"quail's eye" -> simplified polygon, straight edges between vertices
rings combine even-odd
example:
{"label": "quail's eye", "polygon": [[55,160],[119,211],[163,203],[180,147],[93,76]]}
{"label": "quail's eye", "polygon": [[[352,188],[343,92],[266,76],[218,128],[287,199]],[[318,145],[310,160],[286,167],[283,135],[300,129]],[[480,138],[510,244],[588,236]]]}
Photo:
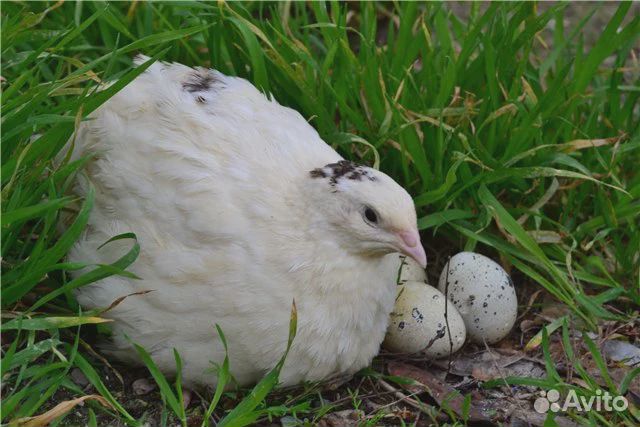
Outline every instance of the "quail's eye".
{"label": "quail's eye", "polygon": [[367,206],[366,205],[364,212],[364,216],[368,223],[375,224],[378,222],[378,217],[375,211],[371,208]]}

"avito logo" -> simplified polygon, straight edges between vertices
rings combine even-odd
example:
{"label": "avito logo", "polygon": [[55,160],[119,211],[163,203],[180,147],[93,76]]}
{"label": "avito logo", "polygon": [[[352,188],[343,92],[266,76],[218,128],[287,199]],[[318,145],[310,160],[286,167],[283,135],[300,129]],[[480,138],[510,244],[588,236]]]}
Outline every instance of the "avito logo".
{"label": "avito logo", "polygon": [[552,390],[540,392],[540,397],[535,400],[534,405],[534,409],[540,413],[545,413],[550,410],[553,412],[564,412],[571,408],[581,412],[596,411],[604,411],[608,412],[615,411],[625,411],[628,407],[628,400],[623,396],[615,396],[606,391],[596,390],[595,395],[589,396],[579,396],[575,390],[570,390],[562,403],[559,390],[551,389]]}

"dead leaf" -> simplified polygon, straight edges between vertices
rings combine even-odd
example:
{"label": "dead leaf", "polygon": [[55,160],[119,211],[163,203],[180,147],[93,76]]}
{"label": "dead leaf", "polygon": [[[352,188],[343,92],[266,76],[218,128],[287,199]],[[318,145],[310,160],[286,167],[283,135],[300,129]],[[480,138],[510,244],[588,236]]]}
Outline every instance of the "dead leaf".
{"label": "dead leaf", "polygon": [[344,385],[353,379],[353,374],[340,374],[332,377],[326,380],[324,387],[329,390],[337,390]]}
{"label": "dead leaf", "polygon": [[521,81],[523,86],[524,91],[523,96],[525,97],[523,101],[528,101],[532,104],[534,105],[538,103],[538,99],[533,89],[526,79],[523,77],[521,77]]}
{"label": "dead leaf", "polygon": [[626,137],[626,135],[613,137],[597,139],[579,139],[575,140],[562,144],[563,151],[567,152],[571,152],[587,148],[594,147],[598,147],[606,145],[614,144],[620,141]]}
{"label": "dead leaf", "polygon": [[113,407],[106,399],[99,395],[88,395],[82,397],[62,402],[55,406],[55,407],[44,413],[34,417],[19,418],[10,422],[10,427],[44,427],[49,425],[54,420],[62,416],[78,405],[82,405],[85,400],[95,400],[104,406],[110,409],[114,409]]}
{"label": "dead leaf", "polygon": [[[413,379],[417,384],[402,385],[404,388],[413,393],[425,391],[442,407],[444,405],[454,411],[460,417],[464,417],[464,398],[458,391],[429,372],[408,364],[393,361],[388,364],[388,370],[391,375]],[[469,409],[468,414],[468,419],[472,421],[491,421],[491,416],[472,404]]]}
{"label": "dead leaf", "polygon": [[123,301],[127,298],[131,296],[135,296],[144,295],[148,293],[155,291],[153,290],[144,290],[142,291],[135,292],[127,295],[122,296],[113,301],[107,308],[99,310],[97,313],[102,314],[111,310],[117,306]]}
{"label": "dead leaf", "polygon": [[328,414],[323,417],[318,424],[319,427],[345,427],[361,425],[362,421],[364,417],[364,413],[359,410],[353,410],[349,409]]}
{"label": "dead leaf", "polygon": [[505,366],[500,366],[500,361],[494,362],[485,362],[472,369],[472,376],[478,380],[483,381],[488,381],[494,379],[510,377],[544,378],[546,374],[545,370],[538,364],[529,360],[520,359]]}
{"label": "dead leaf", "polygon": [[531,230],[526,232],[538,243],[547,244],[547,243],[552,244],[557,244],[562,242],[562,236],[558,233],[554,231],[550,230]]}
{"label": "dead leaf", "polygon": [[542,364],[522,353],[517,353],[510,355],[505,355],[497,352],[488,350],[481,353],[467,354],[458,354],[453,361],[452,359],[450,372],[456,375],[464,377],[471,376],[480,381],[486,381],[498,378],[513,376],[517,376],[535,378],[543,378],[546,374]]}
{"label": "dead leaf", "polygon": [[[623,380],[630,372],[630,368],[609,368],[609,374],[613,380],[615,384],[621,384]],[[640,376],[636,375],[630,382],[628,388],[628,392],[634,393],[636,396],[640,396]]]}
{"label": "dead leaf", "polygon": [[[594,359],[591,353],[587,352],[580,357],[580,361],[582,365],[594,381],[603,388],[607,388],[607,382]],[[607,372],[614,384],[621,384],[623,380],[632,368],[624,366],[626,367],[611,367],[607,368]],[[629,384],[628,390],[636,395],[640,395],[640,376],[636,375]],[[574,377],[572,381],[583,386],[583,387],[588,386],[578,378]]]}
{"label": "dead leaf", "polygon": [[512,103],[508,103],[494,111],[488,116],[483,125],[485,125],[493,121],[499,117],[505,114],[509,114],[514,115],[517,113],[518,109],[516,105]]}
{"label": "dead leaf", "polygon": [[[534,411],[527,411],[518,409],[513,412],[511,418],[511,422],[508,426],[515,427],[526,427],[537,426],[542,427],[546,425],[547,414],[541,414]],[[550,424],[560,427],[580,427],[580,425],[567,417],[559,416],[554,417],[555,424]]]}

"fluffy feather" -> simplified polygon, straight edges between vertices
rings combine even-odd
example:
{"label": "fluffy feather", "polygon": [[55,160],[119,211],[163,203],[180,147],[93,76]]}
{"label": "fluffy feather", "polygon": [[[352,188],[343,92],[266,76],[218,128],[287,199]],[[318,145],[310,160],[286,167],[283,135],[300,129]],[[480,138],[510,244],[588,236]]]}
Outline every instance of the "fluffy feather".
{"label": "fluffy feather", "polygon": [[[130,270],[144,280],[113,276],[78,291],[79,303],[90,308],[107,306],[119,297],[145,289],[153,292],[128,298],[105,315],[114,319],[111,351],[116,357],[133,362],[137,359],[128,339],[145,347],[165,373],[175,370],[173,347],[179,351],[184,362],[183,377],[187,384],[215,384],[211,362],[220,363],[225,353],[213,326],[218,322],[228,339],[232,373],[240,384],[254,383],[275,365],[285,350],[291,305],[295,298],[298,310],[298,332],[280,378],[286,386],[305,380],[318,380],[336,373],[352,373],[368,365],[379,348],[394,301],[398,256],[392,252],[405,248],[393,238],[401,231],[417,236],[415,211],[410,196],[384,173],[346,162],[326,144],[300,114],[264,96],[247,81],[202,68],[194,69],[178,64],[156,63],[99,109],[78,129],[73,156],[93,154],[84,180],[78,182],[76,193],[85,194],[90,183],[96,188],[96,203],[85,234],[70,254],[71,260],[98,263],[112,262],[124,252],[126,243],[114,243],[97,248],[115,234],[135,231],[143,250]],[[367,207],[377,214],[374,225],[362,213]],[[408,251],[424,258],[421,245],[411,247]]]}

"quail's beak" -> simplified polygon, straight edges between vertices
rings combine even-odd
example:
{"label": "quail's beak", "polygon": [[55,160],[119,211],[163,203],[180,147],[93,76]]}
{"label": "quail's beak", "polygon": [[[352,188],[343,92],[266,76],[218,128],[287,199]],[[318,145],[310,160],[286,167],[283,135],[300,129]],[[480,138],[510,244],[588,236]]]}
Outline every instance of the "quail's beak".
{"label": "quail's beak", "polygon": [[407,231],[400,231],[396,233],[399,241],[398,248],[401,253],[414,259],[422,268],[426,268],[427,262],[426,254],[420,240],[418,230],[414,229]]}

